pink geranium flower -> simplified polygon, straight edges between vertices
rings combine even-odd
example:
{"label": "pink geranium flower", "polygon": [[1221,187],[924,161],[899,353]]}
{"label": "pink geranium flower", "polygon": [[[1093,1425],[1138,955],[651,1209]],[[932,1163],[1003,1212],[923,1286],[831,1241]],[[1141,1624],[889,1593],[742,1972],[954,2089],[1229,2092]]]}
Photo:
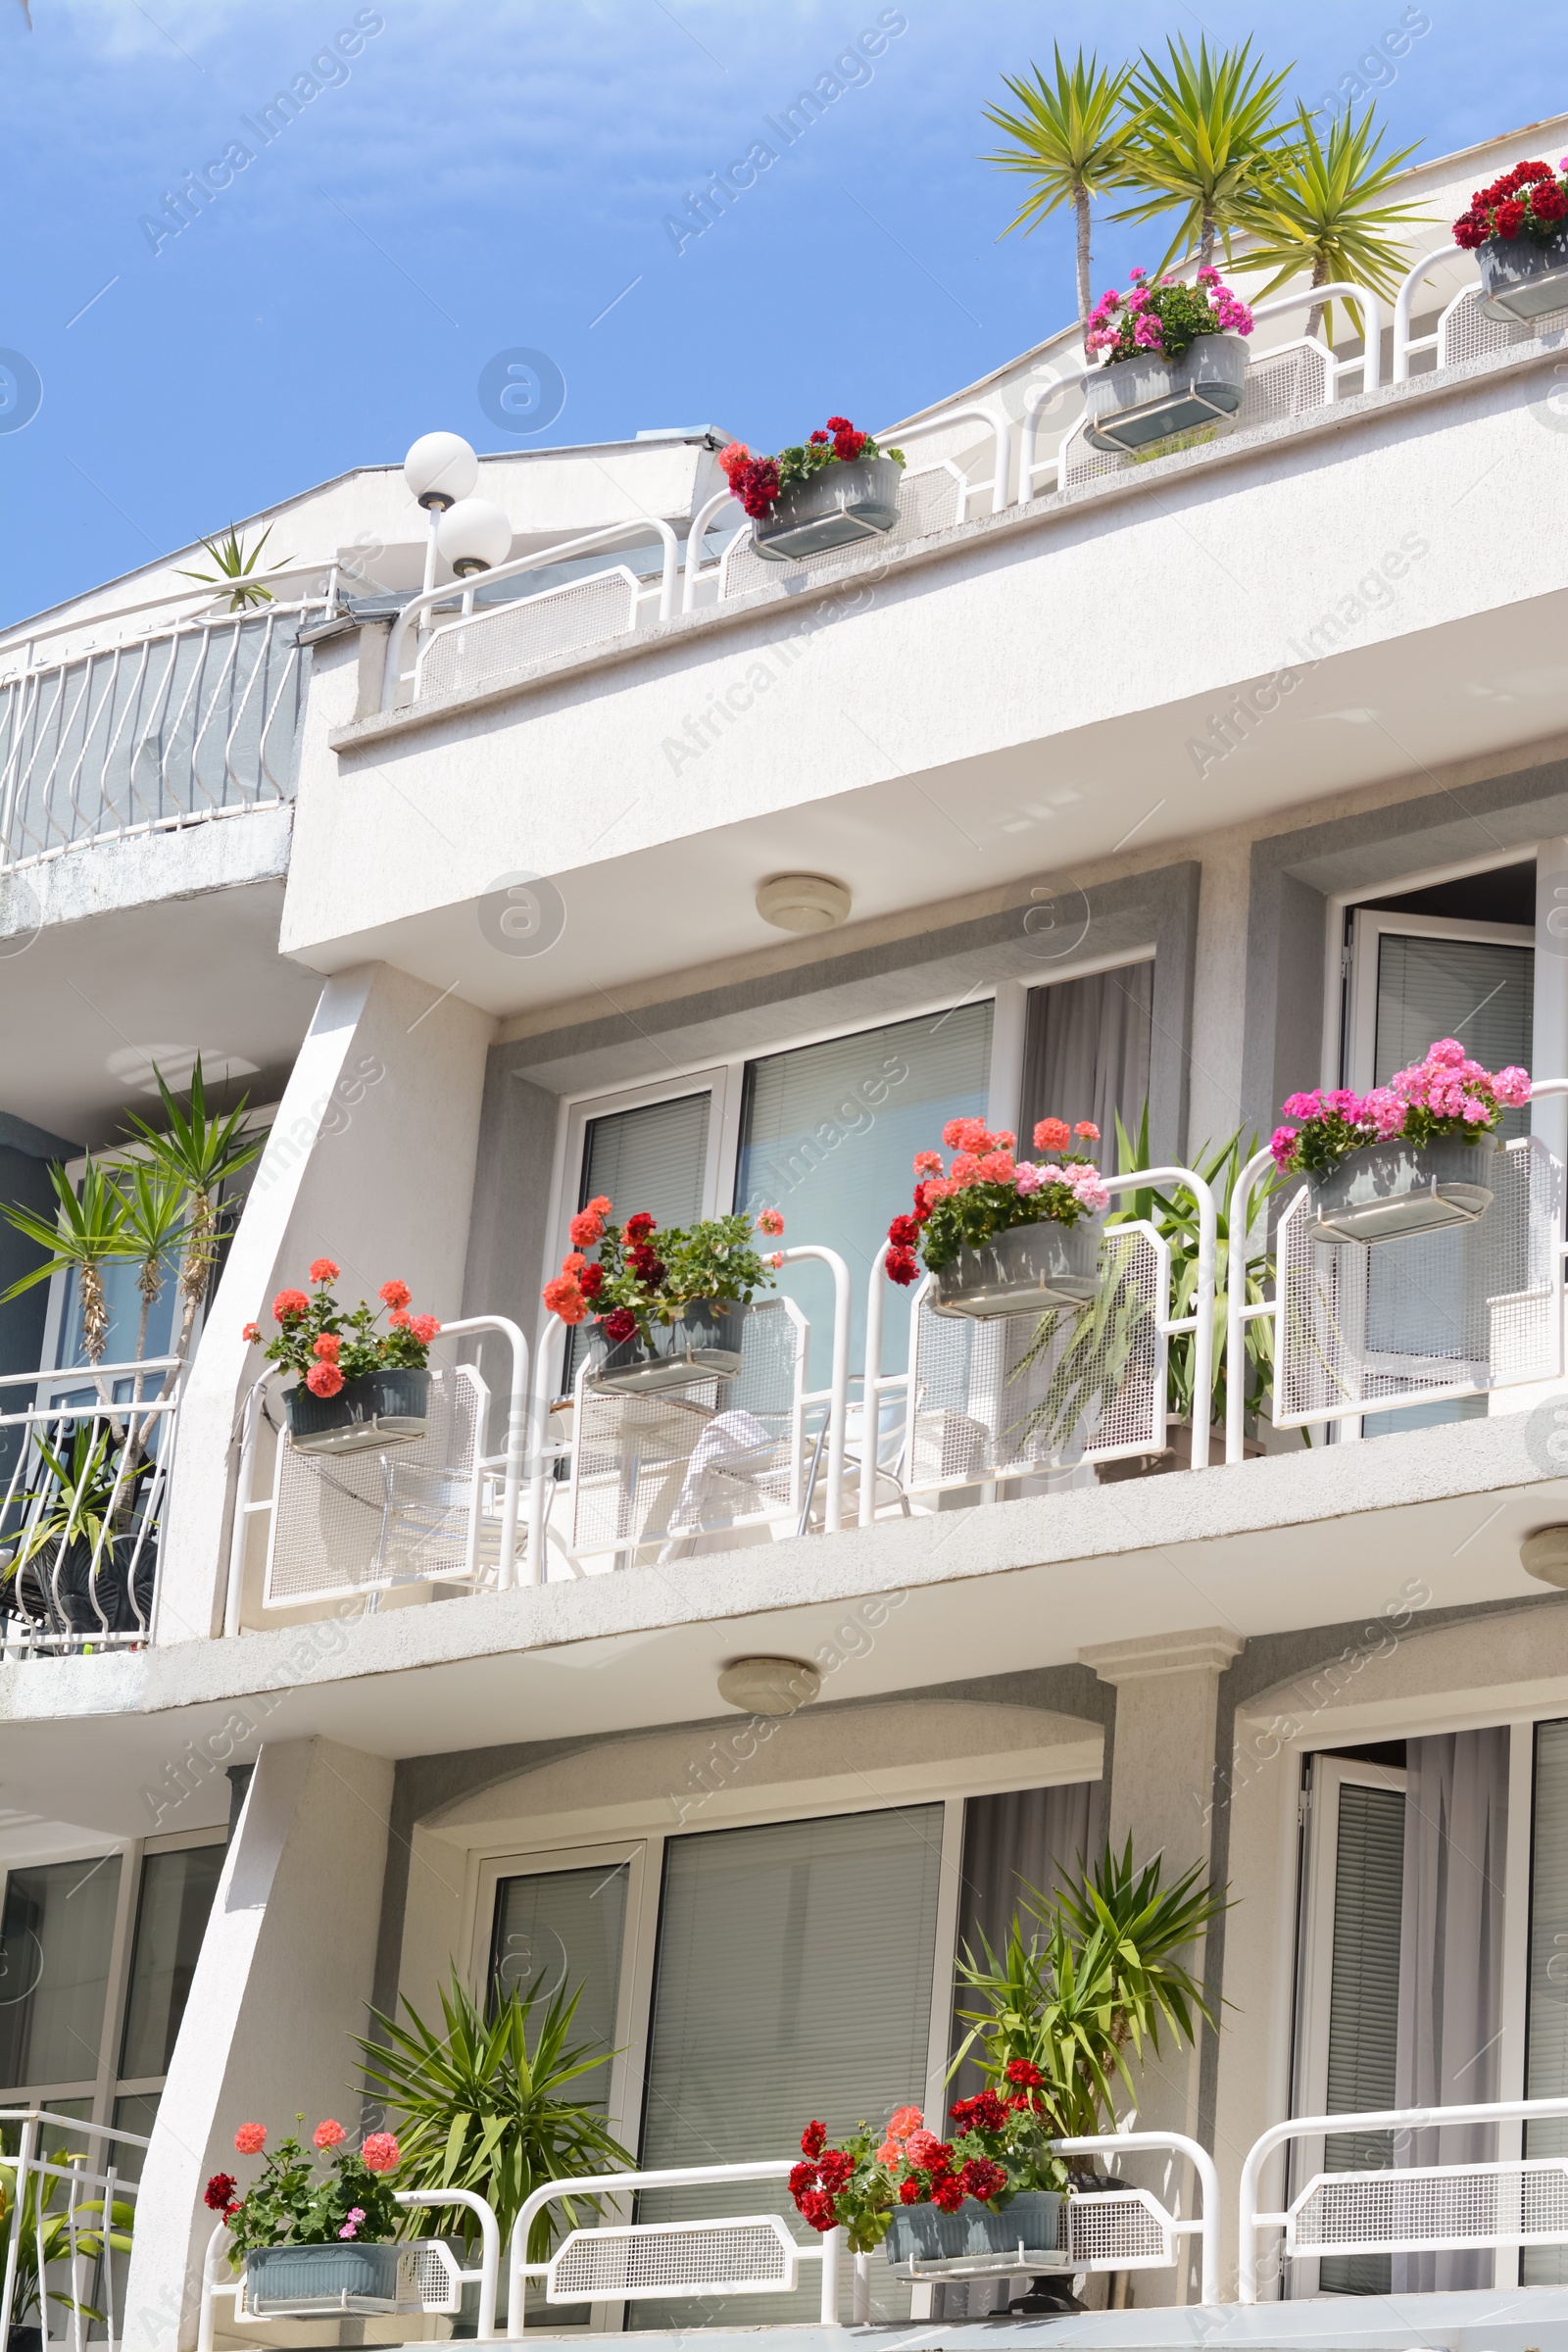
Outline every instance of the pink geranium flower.
{"label": "pink geranium flower", "polygon": [[235,2132],[234,2144],[238,2152],[248,2155],[258,2153],[264,2148],[267,2134],[265,2127],[258,2123],[244,2123]]}
{"label": "pink geranium flower", "polygon": [[326,2119],[318,2125],[313,2134],[313,2142],[319,2150],[328,2150],[341,2144],[348,2136],[345,2128],[333,2119]]}

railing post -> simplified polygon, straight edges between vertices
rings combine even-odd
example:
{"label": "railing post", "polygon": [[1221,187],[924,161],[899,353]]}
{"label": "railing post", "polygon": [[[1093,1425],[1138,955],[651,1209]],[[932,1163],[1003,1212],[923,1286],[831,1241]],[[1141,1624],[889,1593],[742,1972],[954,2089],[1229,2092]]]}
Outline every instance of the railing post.
{"label": "railing post", "polygon": [[819,2324],[825,2328],[837,2328],[842,2325],[838,2309],[840,2256],[843,2239],[843,2226],[836,2226],[823,2234],[821,2254],[821,2287],[819,2313]]}
{"label": "railing post", "polygon": [[880,1438],[881,1360],[884,1308],[885,1262],[890,1245],[884,1241],[873,1259],[868,1285],[864,1362],[862,1381],[862,1429],[858,1519],[861,1526],[874,1524]]}
{"label": "railing post", "polygon": [[1193,1170],[1175,1165],[1102,1175],[1102,1181],[1110,1191],[1152,1190],[1160,1185],[1178,1185],[1189,1193],[1198,1207],[1200,1231],[1194,1314],[1177,1321],[1166,1317],[1166,1334],[1194,1333],[1193,1418],[1191,1467],[1196,1473],[1208,1467],[1209,1430],[1212,1407],[1213,1341],[1217,1214],[1210,1186]]}
{"label": "railing post", "polygon": [[1415,289],[1435,264],[1450,253],[1461,251],[1449,238],[1443,246],[1435,248],[1414,265],[1401,281],[1396,297],[1393,329],[1392,381],[1396,384],[1409,380],[1409,339],[1410,310]]}
{"label": "railing post", "polygon": [[1103,2155],[1144,2150],[1173,2150],[1189,2159],[1198,2177],[1201,2192],[1201,2214],[1197,2230],[1200,2243],[1200,2302],[1206,2306],[1219,2303],[1217,2235],[1219,2203],[1218,2170],[1212,2155],[1194,2138],[1178,2132],[1137,2131],[1052,2140],[1052,2150],[1061,2154],[1083,2153]]}
{"label": "railing post", "polygon": [[816,1245],[802,1245],[780,1252],[785,1263],[816,1258],[829,1266],[834,1282],[834,1320],[828,1414],[828,1466],[824,1517],[825,1533],[841,1531],[843,1492],[846,1462],[846,1429],[849,1369],[850,1316],[849,1271],[839,1253]]}
{"label": "railing post", "polygon": [[9,2346],[25,2197],[25,2180],[36,2148],[39,2126],[38,2114],[32,2113],[24,2120],[15,2172],[17,2190],[13,2205],[12,2226],[8,2238],[3,2289],[0,2289],[0,2352],[6,2352]]}
{"label": "railing post", "polygon": [[[1276,1278],[1276,1301],[1260,1309],[1250,1309],[1246,1297],[1249,1231],[1251,1217],[1250,1195],[1256,1176],[1271,1163],[1272,1153],[1266,1149],[1249,1159],[1240,1171],[1231,1196],[1228,1214],[1227,1321],[1226,1353],[1227,1378],[1226,1461],[1228,1465],[1245,1459],[1246,1348],[1245,1337],[1247,1321],[1276,1312],[1278,1285]],[[1275,1347],[1275,1373],[1278,1377],[1278,1350]]]}

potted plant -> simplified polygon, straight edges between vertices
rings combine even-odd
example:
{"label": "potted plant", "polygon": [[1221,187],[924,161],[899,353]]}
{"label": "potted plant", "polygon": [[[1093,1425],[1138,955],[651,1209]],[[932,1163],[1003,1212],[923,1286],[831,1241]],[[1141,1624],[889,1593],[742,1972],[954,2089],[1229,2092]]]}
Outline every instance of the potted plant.
{"label": "potted plant", "polygon": [[[265,1348],[267,1359],[298,1374],[297,1385],[284,1393],[292,1444],[300,1451],[346,1452],[420,1437],[426,1428],[429,1391],[428,1348],[442,1327],[433,1316],[409,1314],[409,1287],[398,1279],[383,1284],[378,1295],[389,1319],[386,1330],[375,1330],[380,1312],[363,1300],[352,1312],[340,1307],[329,1290],[341,1269],[323,1256],[309,1268],[314,1295],[287,1288],[275,1296],[271,1311],[281,1330]],[[256,1344],[263,1336],[253,1321],[241,1335]]]}
{"label": "potted plant", "polygon": [[[370,2132],[355,2150],[342,2124],[327,2118],[313,2132],[313,2145],[326,2161],[323,2173],[292,2134],[267,2155],[261,2173],[242,2197],[234,2177],[220,2171],[208,2181],[204,2202],[228,2224],[230,2263],[244,2272],[246,2307],[255,2315],[293,2310],[396,2307],[400,2248],[393,2241],[402,2218],[390,2181],[401,2156],[391,2132]],[[266,2127],[247,2122],[234,2133],[240,2155],[259,2155],[266,2144]]]}
{"label": "potted plant", "polygon": [[1136,455],[1178,434],[1202,429],[1206,437],[1233,429],[1244,392],[1248,361],[1245,338],[1252,332],[1252,312],[1223,285],[1216,269],[1200,268],[1192,287],[1166,277],[1152,285],[1143,270],[1134,270],[1128,292],[1107,291],[1091,314],[1084,341],[1086,358],[1102,360],[1084,379],[1088,441],[1098,450]]}
{"label": "potted plant", "polygon": [[882,2135],[863,2124],[840,2145],[829,2145],[824,2125],[811,2121],[801,2137],[803,2160],[790,2174],[789,2187],[799,2213],[818,2232],[843,2225],[852,2249],[866,2253],[883,2243],[890,2264],[915,2266],[926,2276],[947,2266],[970,2267],[989,2258],[1009,2258],[1021,2269],[1054,2262],[1060,2246],[1065,2166],[1050,2149],[1052,2127],[1040,2096],[1040,2069],[1021,2059],[1005,2069],[1003,2089],[990,2087],[954,2105],[949,2116],[956,2128],[946,2141],[927,2129],[919,2107],[897,2108]]}
{"label": "potted plant", "polygon": [[[570,1328],[594,1318],[588,1338],[590,1385],[612,1393],[636,1393],[678,1386],[706,1376],[732,1377],[741,1369],[743,1321],[756,1292],[769,1287],[783,1259],[779,1251],[764,1260],[753,1245],[751,1220],[744,1212],[662,1230],[649,1212],[637,1212],[618,1225],[610,1199],[600,1195],[570,1220],[571,1249],[542,1294],[545,1305]],[[784,1231],[782,1214],[766,1208],[756,1219],[756,1230],[774,1239]]]}
{"label": "potted plant", "polygon": [[[1528,322],[1568,306],[1568,181],[1544,162],[1527,160],[1473,195],[1470,207],[1452,224],[1454,243],[1476,254],[1482,288],[1481,310],[1491,318]],[[1568,173],[1567,157],[1558,170]]]}
{"label": "potted plant", "polygon": [[899,476],[906,461],[899,450],[885,450],[843,416],[833,416],[802,445],[787,448],[772,456],[759,456],[741,442],[732,442],[720,453],[719,461],[734,496],[752,519],[756,553],[770,561],[797,560],[890,531],[898,520]]}
{"label": "potted plant", "polygon": [[1493,1203],[1490,1163],[1503,1147],[1493,1139],[1505,1111],[1530,1100],[1530,1076],[1512,1064],[1493,1074],[1469,1057],[1456,1040],[1434,1042],[1421,1062],[1408,1066],[1362,1099],[1347,1088],[1297,1094],[1285,1100],[1284,1116],[1301,1124],[1277,1128],[1269,1146],[1281,1175],[1306,1177],[1314,1238],[1333,1246],[1381,1243],[1478,1221]]}
{"label": "potted plant", "polygon": [[[367,2081],[396,2126],[402,2153],[400,2178],[407,2187],[430,2190],[461,2188],[481,2194],[495,2212],[504,2248],[526,2198],[543,2183],[634,2167],[635,2160],[608,2129],[602,2107],[580,2097],[582,2081],[612,2055],[601,2046],[572,2043],[571,2032],[582,1989],[512,1988],[490,2011],[473,1999],[456,1969],[441,1995],[443,2023],[430,2027],[405,1998],[407,2022],[370,2010],[371,2037],[360,2038]],[[547,2260],[556,2232],[600,2210],[600,2199],[588,2198],[544,2206],[531,2225],[527,2259]],[[456,2226],[469,2248],[479,2224],[468,2208],[458,2208]]]}
{"label": "potted plant", "polygon": [[145,1456],[127,1462],[125,1440],[116,1441],[113,1431],[92,1421],[58,1424],[53,1447],[41,1437],[33,1438],[43,1476],[36,1494],[21,1498],[26,1515],[19,1537],[0,1557],[0,1574],[15,1611],[49,1632],[90,1635],[148,1630],[156,1566],[157,1531],[137,1521],[137,1485],[154,1467]]}
{"label": "potted plant", "polygon": [[1094,1164],[1070,1148],[1074,1141],[1099,1143],[1096,1125],[1046,1118],[1034,1128],[1034,1149],[1049,1156],[1038,1162],[1015,1160],[1011,1131],[993,1132],[972,1116],[948,1121],[942,1140],[955,1154],[946,1173],[939,1153],[931,1150],[915,1155],[913,1206],[890,1223],[886,1275],[903,1288],[918,1280],[921,1260],[935,1279],[930,1304],[940,1314],[972,1316],[1082,1307],[1097,1294],[1099,1247],[1109,1195]]}
{"label": "potted plant", "polygon": [[19,2216],[19,2165],[15,2155],[0,2155],[0,2246],[8,2260],[14,2247],[16,2266],[7,2352],[45,2352],[45,2302],[53,2302],[88,2320],[104,2323],[107,2313],[60,2287],[45,2284],[49,2277],[72,2278],[73,2257],[94,2267],[105,2256],[131,2252],[134,2209],[129,2200],[109,2201],[106,2223],[105,2198],[73,2199],[73,2184],[61,2173],[81,2159],[59,2147],[44,2161],[62,2170],[40,2173],[29,2169],[22,2180]]}

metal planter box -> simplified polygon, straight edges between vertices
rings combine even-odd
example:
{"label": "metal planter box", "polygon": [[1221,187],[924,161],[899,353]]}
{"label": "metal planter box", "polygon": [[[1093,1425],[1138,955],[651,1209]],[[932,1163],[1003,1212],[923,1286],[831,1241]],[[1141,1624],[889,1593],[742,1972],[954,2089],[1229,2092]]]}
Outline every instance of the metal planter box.
{"label": "metal planter box", "polygon": [[423,1437],[427,1423],[430,1376],[427,1369],[385,1367],[351,1380],[332,1397],[316,1397],[301,1381],[285,1395],[291,1440],[297,1451],[340,1454]]}
{"label": "metal planter box", "polygon": [[260,2317],[270,2310],[344,2310],[375,2303],[390,2311],[397,2307],[400,2247],[395,2244],[327,2243],[307,2245],[291,2245],[252,2250],[245,2258],[245,2298],[248,2309]]}
{"label": "metal planter box", "polygon": [[1330,1173],[1309,1183],[1309,1205],[1314,1240],[1333,1246],[1379,1244],[1478,1221],[1492,1205],[1494,1192],[1487,1181],[1499,1151],[1490,1145],[1448,1140],[1418,1148],[1398,1140],[1368,1146],[1350,1154]]}
{"label": "metal planter box", "polygon": [[1092,371],[1084,378],[1088,442],[1098,450],[1133,455],[1167,437],[1206,425],[1222,434],[1234,430],[1245,388],[1248,361],[1247,342],[1233,333],[1211,333],[1199,336],[1180,360],[1171,361],[1154,354],[1137,356]]}
{"label": "metal planter box", "polygon": [[884,2243],[891,2266],[916,2265],[921,2276],[936,2275],[944,2265],[971,2271],[978,2263],[996,2268],[1009,2263],[1020,2273],[1059,2262],[1064,2199],[1054,2191],[1021,2192],[1000,2211],[969,2198],[951,2215],[930,2204],[900,2207],[895,2213]]}
{"label": "metal planter box", "polygon": [[1478,248],[1476,255],[1482,286],[1481,311],[1495,319],[1530,322],[1544,315],[1568,308],[1568,230],[1567,226],[1544,244],[1522,235],[1510,240],[1493,238]]}
{"label": "metal planter box", "polygon": [[757,555],[769,561],[799,560],[892,531],[897,522],[902,466],[888,457],[842,463],[835,460],[810,478],[784,490],[768,515],[754,520],[753,541]]}
{"label": "metal planter box", "polygon": [[1011,1228],[982,1247],[962,1250],[956,1259],[935,1272],[931,1310],[941,1315],[977,1317],[1081,1307],[1094,1298],[1099,1282],[1099,1256],[1104,1219],[1087,1214],[1070,1227],[1050,1219]]}
{"label": "metal planter box", "polygon": [[587,1332],[588,1386],[605,1393],[639,1394],[681,1386],[705,1377],[733,1377],[741,1370],[744,1321],[750,1309],[744,1302],[706,1300],[689,1302],[679,1320],[669,1325],[654,1322],[647,1342],[640,1333],[625,1341],[612,1344],[605,1335],[602,1322]]}

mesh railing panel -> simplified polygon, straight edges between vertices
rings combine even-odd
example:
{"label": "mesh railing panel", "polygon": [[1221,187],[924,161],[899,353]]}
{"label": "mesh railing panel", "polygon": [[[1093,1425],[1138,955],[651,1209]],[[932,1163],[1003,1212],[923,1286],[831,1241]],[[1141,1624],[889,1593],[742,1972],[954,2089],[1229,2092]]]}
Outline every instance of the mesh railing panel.
{"label": "mesh railing panel", "polygon": [[[466,1574],[469,1526],[477,1490],[476,1453],[488,1396],[472,1367],[432,1369],[426,1431],[421,1438],[345,1455],[301,1452],[279,1438],[265,1600],[269,1607],[376,1591],[402,1584],[460,1579]],[[499,1550],[499,1519],[482,1517],[479,1531],[478,1566],[493,1566]]]}
{"label": "mesh railing panel", "polygon": [[1470,2167],[1429,2168],[1318,2177],[1303,2193],[1287,2228],[1287,2251],[1297,2254],[1437,2250],[1453,2245],[1568,2240],[1568,2160],[1527,2160]]}
{"label": "mesh railing panel", "polygon": [[596,1391],[580,1373],[576,1387],[569,1543],[583,1556],[659,1544],[661,1559],[678,1557],[700,1536],[760,1519],[793,1520],[798,1515],[804,1467],[801,1396],[804,1384],[806,1334],[780,1299],[754,1305],[742,1328],[742,1369],[733,1379],[702,1378],[652,1394],[624,1395]]}
{"label": "mesh railing panel", "polygon": [[1476,1223],[1378,1245],[1330,1247],[1311,1238],[1308,1193],[1299,1191],[1281,1218],[1276,1241],[1280,1312],[1276,1344],[1276,1424],[1286,1427],[1355,1409],[1388,1409],[1420,1397],[1479,1394],[1495,1387],[1552,1378],[1558,1369],[1557,1241],[1558,1169],[1542,1143],[1527,1138],[1491,1161],[1494,1204]]}
{"label": "mesh railing panel", "polygon": [[936,466],[906,470],[900,482],[898,521],[890,532],[794,563],[767,561],[757,555],[749,532],[743,532],[731,545],[721,562],[717,593],[720,601],[787,578],[815,584],[861,565],[877,548],[918,539],[963,519],[965,476],[950,460]]}
{"label": "mesh railing panel", "polygon": [[628,2295],[655,2296],[704,2290],[730,2292],[792,2290],[796,2283],[798,2256],[781,2225],[769,2217],[698,2224],[653,2225],[573,2232],[551,2262],[546,2299],[553,2303]]}
{"label": "mesh railing panel", "polygon": [[7,864],[139,826],[282,800],[292,795],[294,742],[306,675],[296,613],[222,620],[93,655],[0,685],[0,863]]}
{"label": "mesh railing panel", "polygon": [[1159,2267],[1175,2261],[1170,2220],[1152,2199],[1133,2189],[1073,2196],[1068,2199],[1069,2242],[1072,2261],[1088,2268]]}
{"label": "mesh railing panel", "polygon": [[1438,329],[1437,366],[1441,368],[1518,346],[1568,327],[1568,308],[1548,313],[1530,322],[1490,318],[1481,308],[1480,288],[1469,288],[1445,313]]}
{"label": "mesh railing panel", "polygon": [[912,1491],[1045,1473],[1080,1460],[1153,1450],[1164,1445],[1166,1345],[1159,1326],[1166,1313],[1169,1252],[1148,1226],[1131,1224],[1108,1229],[1102,1253],[1100,1293],[1093,1306],[1081,1312],[1026,1313],[976,1320],[937,1315],[923,1297],[912,1320],[910,1378],[913,1406],[904,1482]]}
{"label": "mesh railing panel", "polygon": [[622,566],[509,604],[479,611],[466,619],[442,623],[433,631],[418,659],[414,691],[416,698],[472,689],[488,680],[529,664],[576,653],[636,628],[639,584],[631,570]]}
{"label": "mesh railing panel", "polygon": [[454,2314],[462,2307],[463,2282],[458,2274],[461,2267],[457,2254],[431,2241],[412,2247],[412,2290],[423,2311]]}
{"label": "mesh railing panel", "polygon": [[[1325,406],[1329,396],[1329,356],[1313,344],[1290,345],[1273,354],[1262,354],[1249,365],[1242,403],[1237,415],[1236,430],[1284,420]],[[1069,443],[1064,486],[1070,487],[1135,469],[1140,461],[1128,456],[1096,450],[1080,430]]]}

